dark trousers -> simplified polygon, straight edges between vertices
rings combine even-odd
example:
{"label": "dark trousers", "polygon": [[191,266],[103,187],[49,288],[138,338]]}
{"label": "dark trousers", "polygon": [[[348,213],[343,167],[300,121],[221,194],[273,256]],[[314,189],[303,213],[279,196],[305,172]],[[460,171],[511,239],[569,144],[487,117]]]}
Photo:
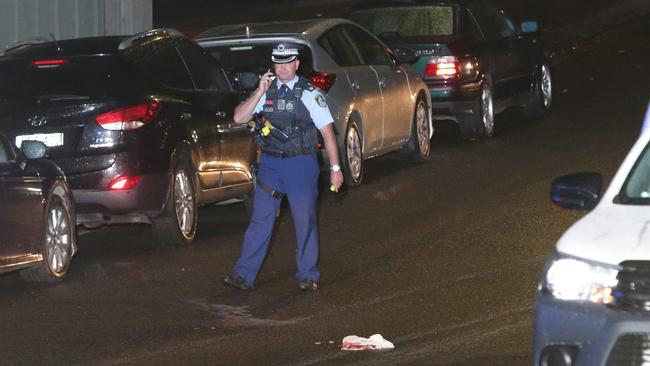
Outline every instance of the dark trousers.
{"label": "dark trousers", "polygon": [[[262,153],[258,177],[266,186],[286,194],[294,221],[297,243],[297,250],[296,257],[297,267],[296,278],[318,281],[320,275],[317,266],[319,251],[319,246],[316,207],[318,188],[319,167],[315,154],[304,155],[288,158],[279,158]],[[252,287],[267,254],[277,212],[282,200],[273,197],[258,186],[255,193],[252,219],[245,234],[241,255],[233,270]]]}

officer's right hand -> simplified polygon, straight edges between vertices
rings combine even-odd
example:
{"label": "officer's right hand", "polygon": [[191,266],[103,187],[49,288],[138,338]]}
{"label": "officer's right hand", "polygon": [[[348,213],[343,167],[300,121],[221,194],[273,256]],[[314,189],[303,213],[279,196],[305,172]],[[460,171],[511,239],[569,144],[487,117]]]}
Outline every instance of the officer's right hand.
{"label": "officer's right hand", "polygon": [[265,93],[268,90],[273,79],[274,74],[270,70],[265,73],[265,74],[261,76],[259,84],[259,89]]}

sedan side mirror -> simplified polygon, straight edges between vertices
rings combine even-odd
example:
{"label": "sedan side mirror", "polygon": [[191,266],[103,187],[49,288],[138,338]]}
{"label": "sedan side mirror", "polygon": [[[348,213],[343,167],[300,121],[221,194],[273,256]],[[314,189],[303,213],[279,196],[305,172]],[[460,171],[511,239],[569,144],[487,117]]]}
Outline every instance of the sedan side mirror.
{"label": "sedan side mirror", "polygon": [[393,49],[395,59],[398,65],[401,64],[413,64],[418,60],[419,56],[416,51],[410,48],[404,47],[397,47]]}
{"label": "sedan side mirror", "polygon": [[26,140],[21,143],[21,150],[26,159],[31,160],[36,159],[40,159],[45,157],[47,152],[47,146],[41,141]]}
{"label": "sedan side mirror", "polygon": [[525,21],[521,23],[521,29],[523,33],[534,33],[538,32],[539,29],[538,24],[536,21]]}
{"label": "sedan side mirror", "polygon": [[600,192],[602,188],[603,179],[601,174],[593,172],[584,172],[567,175],[557,178],[552,182],[550,196],[551,201],[556,205],[562,208],[569,209],[585,210],[588,211],[594,208],[598,204],[600,197]]}

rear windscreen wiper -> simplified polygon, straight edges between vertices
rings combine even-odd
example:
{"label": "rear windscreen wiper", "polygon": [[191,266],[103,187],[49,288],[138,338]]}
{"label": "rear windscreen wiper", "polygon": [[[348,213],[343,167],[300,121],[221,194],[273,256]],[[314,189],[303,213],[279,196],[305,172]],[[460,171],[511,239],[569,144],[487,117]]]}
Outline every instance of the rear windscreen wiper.
{"label": "rear windscreen wiper", "polygon": [[46,94],[44,95],[40,95],[35,98],[38,103],[46,101],[48,102],[65,101],[83,101],[88,100],[91,98],[88,96],[69,94]]}

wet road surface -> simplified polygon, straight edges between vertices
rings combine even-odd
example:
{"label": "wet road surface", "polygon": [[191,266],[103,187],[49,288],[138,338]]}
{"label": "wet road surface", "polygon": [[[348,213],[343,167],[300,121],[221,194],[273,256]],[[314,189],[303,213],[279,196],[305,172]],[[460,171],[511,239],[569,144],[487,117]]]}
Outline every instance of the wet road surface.
{"label": "wet road surface", "polygon": [[[440,122],[429,162],[419,165],[408,163],[399,153],[367,162],[364,186],[336,195],[323,191],[320,207],[322,289],[315,293],[301,293],[295,288],[293,227],[289,210],[285,208],[275,232],[271,251],[252,292],[243,293],[222,286],[221,280],[237,259],[247,219],[243,205],[217,206],[201,210],[197,243],[187,247],[159,247],[146,226],[111,227],[79,234],[80,250],[64,283],[55,286],[24,284],[15,273],[0,276],[0,350],[7,365],[183,365],[521,365],[530,364],[531,327],[536,284],[543,264],[558,237],[581,214],[554,209],[548,201],[548,188],[553,177],[576,171],[593,170],[602,172],[608,181],[637,136],[650,94],[650,52],[647,48],[650,19],[646,17],[578,44],[575,51],[558,55],[554,61],[555,109],[547,120],[524,121],[521,111],[513,110],[497,117],[496,138],[478,143],[461,143],[453,126]],[[337,349],[345,335],[369,336],[378,332],[397,346],[391,351],[344,352]]]}

